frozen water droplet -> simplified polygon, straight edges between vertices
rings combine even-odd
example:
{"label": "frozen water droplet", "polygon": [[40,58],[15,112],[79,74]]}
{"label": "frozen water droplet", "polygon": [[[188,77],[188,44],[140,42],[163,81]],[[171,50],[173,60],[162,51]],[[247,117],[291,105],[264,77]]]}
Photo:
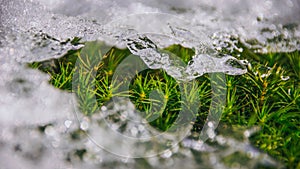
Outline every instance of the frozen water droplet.
{"label": "frozen water droplet", "polygon": [[281,76],[281,79],[284,81],[289,80],[291,78],[288,76]]}
{"label": "frozen water droplet", "polygon": [[211,122],[208,122],[208,126],[211,128],[215,127],[214,126],[213,122],[209,121]]}
{"label": "frozen water droplet", "polygon": [[80,124],[80,128],[85,131],[88,130],[89,126],[89,123],[86,121],[82,121]]}
{"label": "frozen water droplet", "polygon": [[101,111],[107,111],[107,107],[106,106],[102,106],[101,109]]}
{"label": "frozen water droplet", "polygon": [[72,123],[72,121],[70,120],[66,120],[64,123],[64,126],[65,124],[66,128],[70,128],[70,127]]}

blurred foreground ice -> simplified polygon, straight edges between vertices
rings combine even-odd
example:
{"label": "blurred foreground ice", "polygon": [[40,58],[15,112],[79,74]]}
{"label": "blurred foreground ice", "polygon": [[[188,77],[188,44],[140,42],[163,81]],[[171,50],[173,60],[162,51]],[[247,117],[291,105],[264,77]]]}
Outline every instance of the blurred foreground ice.
{"label": "blurred foreground ice", "polygon": [[[197,169],[218,168],[222,169],[231,168],[256,168],[260,165],[279,168],[283,167],[267,155],[252,147],[248,138],[257,128],[239,130],[229,129],[225,126],[226,130],[221,126],[219,134],[215,133],[213,128],[206,130],[209,137],[209,143],[194,138],[200,137],[196,135],[187,137],[175,146],[168,148],[165,143],[166,149],[161,152],[156,152],[156,145],[160,146],[160,139],[137,142],[130,144],[124,140],[118,140],[116,136],[112,134],[111,130],[116,129],[122,129],[122,135],[135,136],[138,134],[142,137],[151,137],[157,133],[148,132],[141,126],[136,126],[133,121],[120,118],[126,116],[134,116],[135,120],[141,118],[136,114],[133,104],[127,100],[121,100],[118,102],[109,104],[101,108],[101,114],[98,113],[89,118],[83,117],[80,123],[73,117],[67,117],[63,120],[59,119],[42,126],[18,124],[13,125],[1,125],[0,136],[0,156],[1,158],[0,165],[6,169],[21,168],[29,169],[48,168],[74,169],[87,168],[93,169],[100,168],[144,168],[148,169],[157,168],[182,168]],[[137,158],[129,158],[130,154],[137,154],[142,151],[145,157]],[[177,135],[170,134],[167,138],[169,142],[176,141]],[[110,126],[105,122],[110,119]],[[114,154],[115,150],[119,154]],[[105,144],[105,148],[101,147]],[[229,157],[230,161],[226,161]]]}

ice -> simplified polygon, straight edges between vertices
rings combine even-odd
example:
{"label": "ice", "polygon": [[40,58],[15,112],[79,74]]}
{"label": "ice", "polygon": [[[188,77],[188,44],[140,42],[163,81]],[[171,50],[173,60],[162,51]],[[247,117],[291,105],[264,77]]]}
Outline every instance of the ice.
{"label": "ice", "polygon": [[[239,41],[258,52],[286,52],[300,49],[300,5],[298,0],[280,0],[268,1],[254,0],[250,1],[234,0],[190,0],[184,1],[150,0],[146,1],[136,0],[50,0],[0,0],[0,146],[0,166],[7,168],[68,168],[123,168],[192,168],[235,168],[254,168],[259,163],[281,166],[265,154],[260,152],[251,146],[247,139],[241,140],[227,136],[217,135],[214,131],[218,125],[215,119],[210,119],[199,140],[186,138],[186,132],[182,132],[180,136],[170,133],[162,135],[153,140],[148,139],[158,135],[158,131],[142,123],[135,123],[127,118],[142,122],[142,117],[137,116],[130,102],[125,101],[102,107],[97,114],[91,117],[85,117],[76,110],[76,102],[74,94],[63,92],[48,84],[49,76],[36,70],[29,69],[25,63],[61,57],[69,50],[83,48],[82,44],[73,42],[74,38],[81,38],[81,42],[99,40],[123,48],[128,47],[133,54],[138,54],[148,67],[155,69],[161,68],[166,70],[168,74],[181,81],[188,81],[207,73],[213,73],[220,72],[232,75],[244,74],[246,62],[228,55],[220,57],[219,53],[223,48],[230,52],[234,51],[243,52],[237,45]],[[160,49],[173,44],[178,44],[195,50],[195,55],[189,63],[185,64],[174,56]],[[236,153],[245,154],[251,160],[245,164],[236,162],[231,167],[222,162],[222,157]],[[115,122],[109,121],[99,113],[109,116],[116,115],[116,109],[122,114],[121,121]],[[129,158],[143,155],[155,157],[138,159]],[[243,131],[243,136],[250,137],[252,130]],[[209,140],[214,143],[209,145],[202,140]],[[125,124],[126,128],[120,132],[120,126]],[[122,134],[128,139],[121,139],[118,134]],[[201,159],[202,163],[195,159]],[[79,157],[80,152],[84,153]]]}
{"label": "ice", "polygon": [[[0,87],[0,92],[1,96],[0,101],[1,106],[0,111],[1,116],[0,120],[1,124],[9,125],[10,124],[44,124],[53,121],[66,118],[71,115],[72,117],[73,107],[70,103],[70,99],[72,99],[72,96],[62,92],[58,90],[53,87],[47,82],[49,77],[49,76],[38,71],[25,68],[26,65],[15,66],[11,63],[0,64],[0,80],[1,78]],[[15,63],[16,65],[20,64]]]}
{"label": "ice", "polygon": [[[2,0],[1,5],[1,10],[3,14],[1,17],[1,31],[2,43],[7,47],[15,49],[13,56],[20,55],[18,58],[31,56],[48,58],[46,57],[60,56],[70,49],[77,48],[67,40],[76,37],[80,37],[84,40],[95,40],[99,39],[113,43],[115,42],[105,35],[114,32],[124,32],[124,29],[134,29],[141,33],[149,32],[167,35],[168,31],[165,26],[168,22],[172,27],[177,27],[188,30],[197,35],[206,35],[199,37],[201,41],[208,41],[204,38],[212,37],[215,33],[219,33],[220,43],[215,44],[217,49],[219,46],[224,47],[224,43],[232,43],[234,49],[234,43],[225,38],[228,34],[234,36],[238,35],[238,39],[260,52],[273,51],[291,51],[299,49],[299,28],[298,23],[300,19],[300,6],[298,1],[294,0],[285,1],[281,0],[273,1],[239,1],[233,0],[228,2],[222,1],[195,1],[191,0],[184,3],[178,1],[170,3],[165,1],[160,2],[152,0],[143,3],[139,1],[100,1],[95,0],[75,1],[71,0],[59,1],[28,1],[16,0],[12,1]],[[170,42],[163,40],[160,43],[165,45]],[[103,28],[112,28],[104,31]],[[252,44],[253,40],[258,43]]]}

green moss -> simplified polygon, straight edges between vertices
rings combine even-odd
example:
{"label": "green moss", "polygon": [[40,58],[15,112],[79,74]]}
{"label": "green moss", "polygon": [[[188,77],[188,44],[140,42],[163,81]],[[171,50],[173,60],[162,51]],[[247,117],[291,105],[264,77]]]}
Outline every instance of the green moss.
{"label": "green moss", "polygon": [[192,49],[182,47],[184,46],[178,45],[172,45],[164,49],[165,50],[173,54],[173,55],[175,54],[176,56],[181,58],[183,62],[187,64],[187,63],[193,58],[191,57],[195,55],[195,51]]}
{"label": "green moss", "polygon": [[223,114],[222,121],[227,123],[251,126],[258,125],[261,127],[261,131],[255,134],[251,139],[254,145],[270,154],[272,156],[285,163],[290,168],[296,168],[300,161],[300,146],[299,141],[300,121],[300,91],[299,86],[300,82],[299,75],[299,60],[300,56],[298,51],[290,53],[280,53],[256,54],[246,49],[241,58],[249,60],[251,64],[248,68],[248,73],[240,76],[227,76],[228,93],[227,96],[227,105]]}
{"label": "green moss", "polygon": [[[285,163],[288,168],[296,168],[300,166],[300,91],[299,87],[300,77],[300,56],[298,51],[287,53],[279,53],[257,54],[244,47],[239,57],[247,60],[252,64],[248,66],[248,73],[237,76],[232,76],[226,75],[227,92],[226,99],[226,105],[223,112],[221,121],[227,125],[250,126],[260,126],[261,130],[251,137],[251,141],[255,146],[268,153],[275,158]],[[71,51],[61,58],[40,62],[29,63],[29,66],[40,70],[47,73],[51,76],[50,83],[57,88],[71,92],[75,89],[72,85],[73,77],[78,71],[82,74],[86,73],[86,76],[79,76],[78,88],[87,92],[77,93],[79,105],[83,113],[89,115],[94,113],[98,107],[104,104],[114,96],[128,96],[139,110],[145,114],[141,114],[151,125],[163,131],[168,130],[179,116],[180,108],[185,106],[188,110],[189,105],[181,105],[181,93],[178,82],[162,70],[145,70],[136,74],[133,80],[130,82],[129,91],[119,91],[120,84],[117,83],[112,79],[117,67],[131,52],[126,49],[109,48],[98,42],[90,43],[90,48],[83,50]],[[209,110],[211,102],[211,83],[209,74],[206,74],[196,79],[197,85],[192,87],[190,91],[182,93],[189,99],[199,99],[198,111],[196,114],[196,119],[192,131],[197,132],[201,131]],[[180,57],[187,64],[194,54],[194,50],[185,48],[179,45],[173,45],[163,50],[174,54]],[[75,70],[75,64],[78,59],[82,60],[82,67],[92,67],[92,70]],[[91,77],[95,78],[93,88],[85,88]],[[92,58],[80,56],[80,53],[95,56]],[[155,97],[149,97],[154,90],[156,93]],[[97,103],[93,102],[95,95]],[[165,107],[161,111],[159,107]],[[231,54],[238,56],[235,52]]]}

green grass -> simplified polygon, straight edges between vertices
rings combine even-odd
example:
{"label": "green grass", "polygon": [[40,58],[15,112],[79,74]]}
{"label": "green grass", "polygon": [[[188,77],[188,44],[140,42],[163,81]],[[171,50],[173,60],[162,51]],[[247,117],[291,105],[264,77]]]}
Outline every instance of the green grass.
{"label": "green grass", "polygon": [[[158,129],[163,131],[167,130],[175,123],[177,118],[181,118],[179,112],[184,108],[187,112],[195,115],[196,120],[192,129],[195,133],[201,131],[210,107],[212,93],[210,76],[206,74],[196,79],[196,82],[186,90],[180,91],[181,84],[171,77],[164,70],[152,70],[148,69],[136,74],[134,79],[130,81],[130,85],[128,91],[119,91],[121,84],[114,81],[113,76],[118,65],[130,54],[129,50],[123,49],[112,48],[104,54],[103,51],[107,51],[108,47],[100,43],[90,41],[89,48],[70,52],[61,58],[40,62],[29,63],[29,66],[40,70],[47,73],[51,76],[50,83],[54,86],[65,91],[77,93],[80,110],[86,115],[90,115],[96,112],[99,107],[110,101],[113,96],[125,96],[130,98],[135,105],[143,114],[140,114],[153,126]],[[300,56],[298,51],[287,53],[279,53],[257,54],[244,47],[243,52],[239,55],[240,59],[246,59],[252,64],[248,66],[248,73],[237,76],[232,76],[226,75],[227,92],[226,99],[226,105],[223,112],[221,121],[226,124],[230,125],[247,126],[260,126],[261,130],[251,137],[251,141],[255,146],[264,151],[285,164],[289,168],[300,168],[300,91],[299,87],[300,77]],[[182,58],[186,64],[194,54],[193,50],[185,48],[179,45],[173,45],[163,50],[173,53]],[[182,97],[189,101],[185,103],[197,103],[197,105],[183,104]],[[73,76],[77,78],[76,87],[72,86]],[[188,108],[197,106],[199,112],[194,112]],[[77,59],[81,61],[79,70],[75,64]],[[192,101],[199,99],[199,102]],[[186,89],[186,85],[181,88]],[[93,82],[92,86],[88,85]],[[80,52],[84,54],[80,56]]]}

